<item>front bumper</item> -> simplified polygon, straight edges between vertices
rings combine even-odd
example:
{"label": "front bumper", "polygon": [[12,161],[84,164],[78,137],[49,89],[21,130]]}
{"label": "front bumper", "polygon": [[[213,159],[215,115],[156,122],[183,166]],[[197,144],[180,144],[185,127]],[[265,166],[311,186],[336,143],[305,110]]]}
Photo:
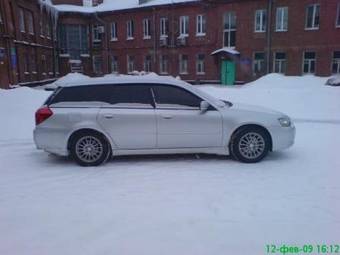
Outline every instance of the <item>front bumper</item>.
{"label": "front bumper", "polygon": [[294,141],[295,143],[296,129],[293,123],[291,127],[286,127],[276,126],[271,128],[272,142],[272,151],[284,150],[294,145]]}

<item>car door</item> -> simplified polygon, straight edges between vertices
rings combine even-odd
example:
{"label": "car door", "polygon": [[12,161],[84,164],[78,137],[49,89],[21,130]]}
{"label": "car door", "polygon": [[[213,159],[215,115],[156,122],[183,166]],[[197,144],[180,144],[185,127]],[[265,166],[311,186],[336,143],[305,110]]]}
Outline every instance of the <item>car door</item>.
{"label": "car door", "polygon": [[161,149],[166,148],[194,148],[217,147],[222,146],[222,117],[219,111],[218,111],[212,106],[207,112],[203,113],[200,110],[200,103],[204,100],[191,92],[180,87],[169,85],[153,85],[152,90],[156,105],[157,125],[157,147]]}
{"label": "car door", "polygon": [[150,87],[140,84],[124,84],[122,85],[112,85],[110,91],[109,100],[109,104],[105,104],[101,109],[98,116],[98,121],[102,127],[111,137],[118,149],[152,149],[156,147],[156,116]]}

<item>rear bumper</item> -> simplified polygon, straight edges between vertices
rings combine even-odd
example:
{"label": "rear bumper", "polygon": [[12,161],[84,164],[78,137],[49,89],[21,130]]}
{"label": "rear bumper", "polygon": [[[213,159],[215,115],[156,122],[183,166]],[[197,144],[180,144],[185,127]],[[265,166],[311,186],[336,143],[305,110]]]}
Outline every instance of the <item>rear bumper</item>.
{"label": "rear bumper", "polygon": [[47,152],[62,156],[67,156],[69,155],[69,151],[67,149],[67,142],[65,138],[66,136],[64,132],[60,130],[56,129],[47,128],[39,127],[39,126],[34,129],[33,136],[35,144],[37,148],[38,149],[43,150]]}
{"label": "rear bumper", "polygon": [[294,142],[295,142],[296,130],[295,126],[292,125],[291,127],[280,127],[282,126],[276,127],[271,129],[272,141],[272,150],[274,151],[283,150],[293,146]]}

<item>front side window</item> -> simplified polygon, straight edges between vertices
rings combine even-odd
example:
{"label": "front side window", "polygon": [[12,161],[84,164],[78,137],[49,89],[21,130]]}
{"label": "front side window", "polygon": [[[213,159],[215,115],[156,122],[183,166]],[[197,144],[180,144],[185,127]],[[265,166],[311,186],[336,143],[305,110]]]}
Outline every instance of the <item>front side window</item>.
{"label": "front side window", "polygon": [[288,31],[288,7],[278,7],[276,13],[276,31],[280,32],[283,31]]}
{"label": "front side window", "polygon": [[134,38],[134,24],[133,20],[129,20],[127,23],[127,40],[130,40]]}
{"label": "front side window", "polygon": [[180,74],[188,74],[188,56],[186,55],[180,55],[179,58],[179,70]]}
{"label": "front side window", "polygon": [[168,27],[169,29],[168,22],[168,18],[164,17],[163,16],[160,20],[160,37],[167,37],[168,35]]}
{"label": "front side window", "polygon": [[320,5],[318,4],[315,4],[307,6],[306,11],[306,24],[305,28],[308,29],[319,29],[320,21]]}
{"label": "front side window", "polygon": [[95,74],[101,74],[102,72],[102,57],[98,55],[94,56],[93,57],[93,70]]}
{"label": "front side window", "polygon": [[306,74],[311,74],[315,73],[316,59],[316,53],[314,52],[306,52],[304,53],[303,62],[303,73]]}
{"label": "front side window", "polygon": [[226,12],[224,16],[224,32],[223,30],[224,36],[224,47],[235,47],[236,45],[236,16],[235,12]]}
{"label": "front side window", "polygon": [[206,33],[206,16],[204,15],[197,15],[196,22],[196,35],[199,36],[204,36]]}
{"label": "front side window", "polygon": [[264,8],[263,10],[256,10],[255,15],[255,32],[266,32],[267,20],[267,12]]}
{"label": "front side window", "polygon": [[128,56],[127,67],[128,74],[129,73],[133,73],[131,72],[135,71],[135,60],[134,56]]}
{"label": "front side window", "polygon": [[253,69],[255,74],[260,74],[264,73],[265,69],[265,53],[263,52],[257,52],[254,54]]}
{"label": "front side window", "polygon": [[117,24],[116,22],[112,22],[111,25],[111,40],[116,41],[118,39],[117,36]]}
{"label": "front side window", "polygon": [[167,55],[164,55],[160,56],[160,73],[163,74],[167,74],[168,72],[168,57]]}
{"label": "front side window", "polygon": [[31,12],[27,12],[28,28],[28,32],[33,35],[34,33],[34,26],[33,13]]}
{"label": "front side window", "polygon": [[145,55],[144,64],[144,71],[147,72],[151,72],[152,70],[152,60],[150,55],[146,56]]}
{"label": "front side window", "polygon": [[143,22],[143,39],[150,39],[151,37],[151,23],[150,19],[144,19]]}
{"label": "front side window", "polygon": [[276,52],[274,55],[274,72],[277,73],[282,73],[282,74],[286,73],[286,53],[282,52]]}
{"label": "front side window", "polygon": [[111,59],[111,72],[113,73],[117,73],[119,72],[118,65],[118,57],[116,56],[112,56]]}
{"label": "front side window", "polygon": [[20,30],[21,32],[25,32],[26,31],[25,28],[25,21],[24,10],[20,8],[19,11],[19,22]]}
{"label": "front side window", "polygon": [[154,85],[153,90],[155,96],[156,106],[157,108],[166,109],[174,109],[178,108],[183,109],[199,109],[202,99],[198,97],[190,92],[181,88],[179,88],[171,86],[155,86]]}
{"label": "front side window", "polygon": [[180,36],[188,36],[189,34],[189,16],[181,16],[180,19]]}
{"label": "front side window", "polygon": [[333,54],[332,69],[332,73],[336,74],[340,74],[340,51],[335,51]]}
{"label": "front side window", "polygon": [[199,54],[197,55],[196,70],[197,74],[204,74],[205,72],[205,55],[203,54]]}

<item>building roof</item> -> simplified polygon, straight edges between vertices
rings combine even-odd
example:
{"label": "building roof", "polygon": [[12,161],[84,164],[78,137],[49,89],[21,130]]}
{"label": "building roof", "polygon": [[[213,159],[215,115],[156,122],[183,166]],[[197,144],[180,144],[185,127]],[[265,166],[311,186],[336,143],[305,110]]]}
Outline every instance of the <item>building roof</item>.
{"label": "building roof", "polygon": [[[124,10],[138,8],[154,6],[174,4],[184,3],[191,2],[198,2],[202,0],[150,0],[143,3],[139,3],[139,0],[104,0],[103,3],[96,6],[91,7],[72,5],[68,4],[54,5],[57,11],[62,12],[70,12],[89,13],[104,12],[120,10]],[[43,1],[51,1],[49,0],[40,0]]]}

